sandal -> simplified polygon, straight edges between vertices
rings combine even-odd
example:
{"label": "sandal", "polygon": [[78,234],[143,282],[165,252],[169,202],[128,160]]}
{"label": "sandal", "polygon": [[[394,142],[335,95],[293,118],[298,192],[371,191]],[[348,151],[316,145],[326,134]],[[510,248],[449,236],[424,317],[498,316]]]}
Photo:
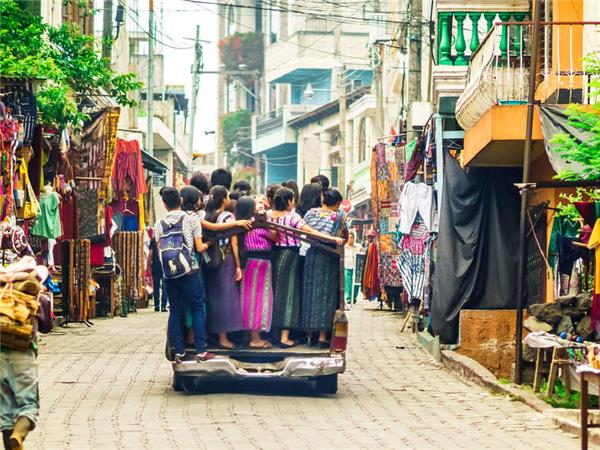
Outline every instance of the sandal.
{"label": "sandal", "polygon": [[284,349],[291,348],[299,344],[295,341],[290,341],[292,342],[291,344],[287,344],[282,342],[279,344],[280,348]]}
{"label": "sandal", "polygon": [[223,345],[220,343],[218,343],[217,346],[217,348],[224,350],[234,350],[236,349],[236,345],[234,343],[231,347]]}
{"label": "sandal", "polygon": [[270,349],[272,348],[272,344],[270,342],[266,341],[265,341],[260,345],[253,345],[250,343],[248,344],[248,348],[253,349]]}

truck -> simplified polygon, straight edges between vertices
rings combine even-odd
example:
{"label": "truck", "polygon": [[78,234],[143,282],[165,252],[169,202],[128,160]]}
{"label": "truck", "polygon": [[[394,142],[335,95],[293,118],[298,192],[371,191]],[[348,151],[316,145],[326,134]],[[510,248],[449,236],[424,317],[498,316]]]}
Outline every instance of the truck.
{"label": "truck", "polygon": [[[345,311],[344,288],[344,245],[338,245],[334,247],[324,244],[309,233],[304,232],[268,221],[264,215],[255,216],[253,226],[275,229],[280,233],[290,233],[309,243],[339,255],[340,259],[339,298],[331,330],[330,348],[317,348],[306,345],[299,345],[285,349],[281,348],[259,349],[245,348],[225,349],[213,347],[208,343],[207,351],[215,354],[216,358],[199,363],[195,359],[176,362],[168,340],[167,331],[166,358],[172,363],[173,375],[172,387],[176,391],[193,392],[198,383],[224,377],[237,380],[290,378],[316,381],[316,392],[324,394],[336,394],[338,387],[338,376],[346,370],[346,353],[348,333],[348,319]],[[237,230],[214,237],[212,241],[225,238],[241,231]]]}

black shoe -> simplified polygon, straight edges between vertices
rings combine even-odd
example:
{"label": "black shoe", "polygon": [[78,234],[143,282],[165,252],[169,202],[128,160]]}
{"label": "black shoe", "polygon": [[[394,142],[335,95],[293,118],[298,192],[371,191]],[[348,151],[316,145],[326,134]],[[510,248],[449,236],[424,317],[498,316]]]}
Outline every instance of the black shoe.
{"label": "black shoe", "polygon": [[155,312],[159,312],[161,310],[159,308],[155,308],[154,310]]}
{"label": "black shoe", "polygon": [[[168,309],[167,308],[163,308],[162,307],[161,312],[168,312]],[[156,311],[158,311],[157,309]]]}

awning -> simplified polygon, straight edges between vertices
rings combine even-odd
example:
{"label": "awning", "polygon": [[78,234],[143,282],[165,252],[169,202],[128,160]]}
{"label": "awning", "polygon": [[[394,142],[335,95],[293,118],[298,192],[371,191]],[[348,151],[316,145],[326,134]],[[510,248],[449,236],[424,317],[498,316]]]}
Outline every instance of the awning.
{"label": "awning", "polygon": [[148,153],[142,150],[142,159],[143,167],[148,171],[160,174],[164,174],[169,169],[165,164]]}

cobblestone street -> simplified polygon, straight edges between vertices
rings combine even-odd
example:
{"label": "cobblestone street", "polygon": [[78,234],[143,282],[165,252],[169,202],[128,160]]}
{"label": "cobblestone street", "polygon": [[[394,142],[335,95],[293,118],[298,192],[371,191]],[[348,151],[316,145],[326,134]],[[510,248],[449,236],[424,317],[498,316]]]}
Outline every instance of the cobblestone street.
{"label": "cobblestone street", "polygon": [[463,448],[541,448],[578,448],[578,439],[558,430],[542,416],[520,403],[490,394],[476,386],[465,383],[443,369],[404,335],[399,335],[400,317],[390,313],[368,310],[374,305],[363,303],[350,312],[350,340],[347,372],[341,377],[338,396],[316,396],[310,383],[299,381],[236,383],[218,383],[201,395],[187,395],[171,389],[172,370],[164,355],[164,331],[167,314],[144,310],[125,319],[97,320],[92,328],[74,326],[45,337],[40,349],[41,416],[38,427],[29,438],[27,448],[54,449],[157,449],[336,448],[395,449],[399,448],[438,449]]}

